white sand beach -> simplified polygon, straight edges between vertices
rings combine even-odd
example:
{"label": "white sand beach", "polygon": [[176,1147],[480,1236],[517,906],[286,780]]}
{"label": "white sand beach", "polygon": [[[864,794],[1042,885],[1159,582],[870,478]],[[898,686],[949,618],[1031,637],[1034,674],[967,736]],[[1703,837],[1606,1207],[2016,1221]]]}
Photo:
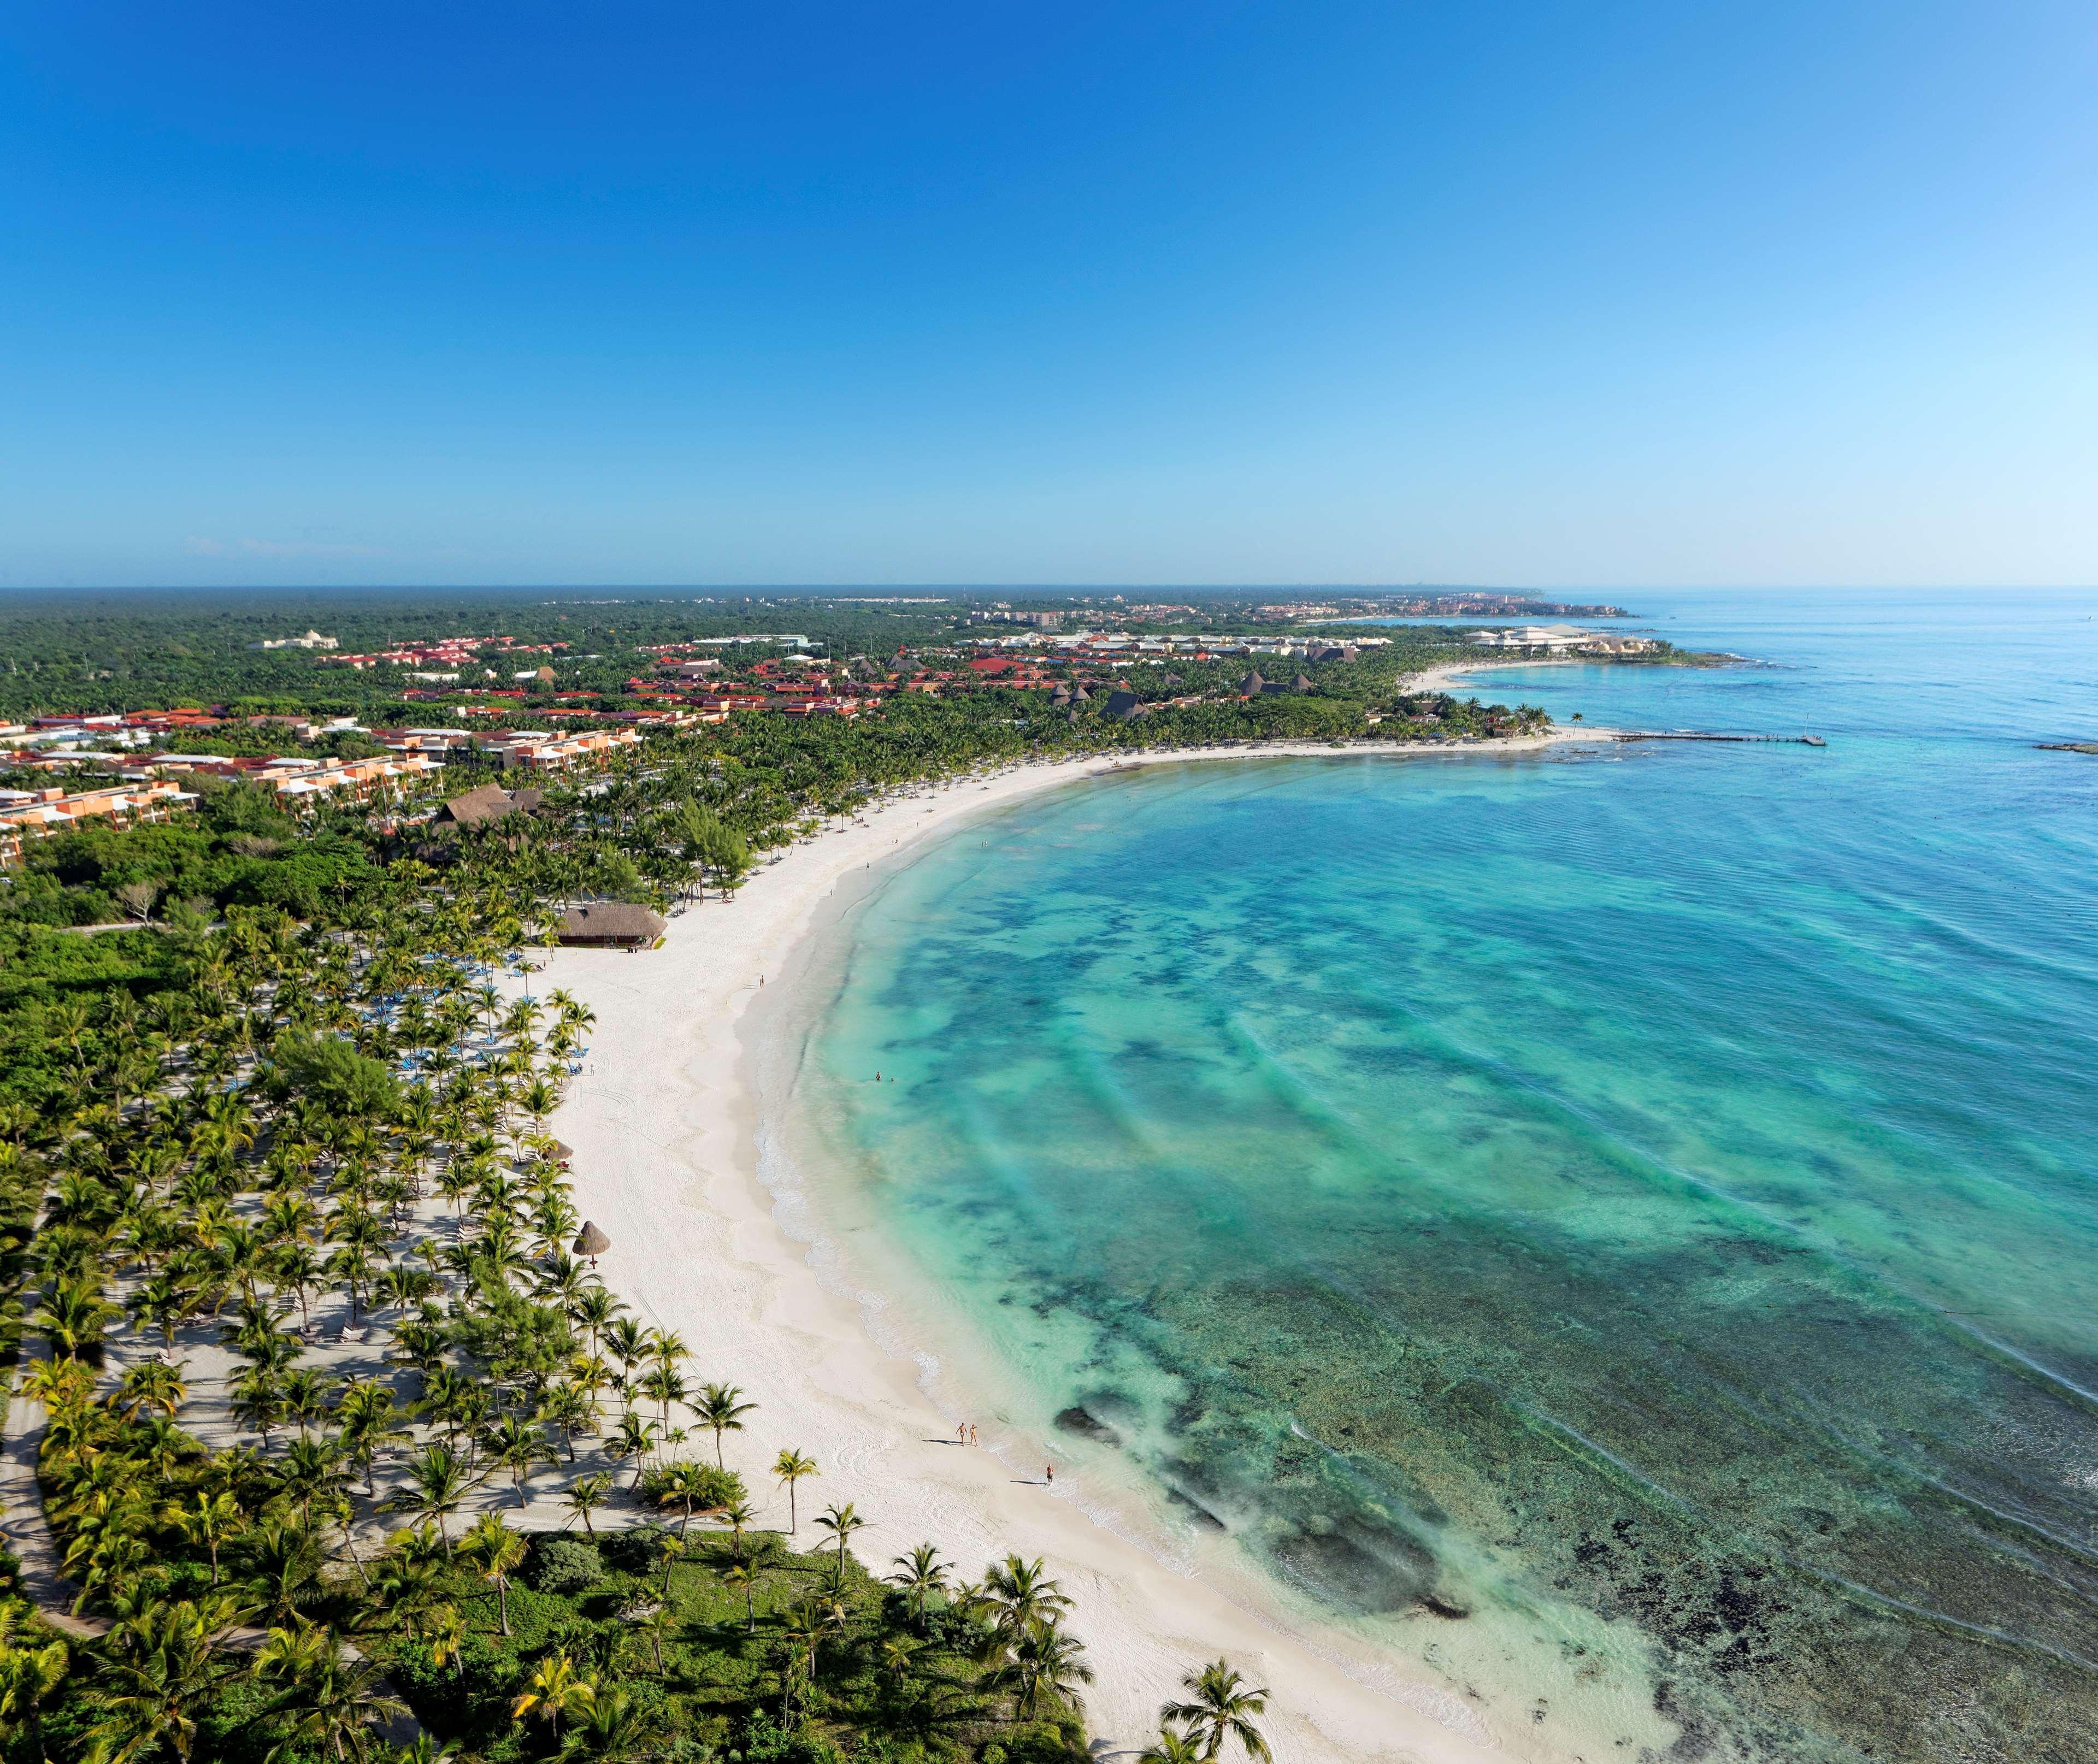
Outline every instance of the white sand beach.
{"label": "white sand beach", "polygon": [[[1455,696],[1467,696],[1468,683],[1464,677],[1473,673],[1516,668],[1563,668],[1595,664],[1595,658],[1578,656],[1514,657],[1495,656],[1491,658],[1445,664],[1407,677],[1404,689],[1413,693],[1447,693]],[[1603,731],[1588,731],[1592,735]]]}
{"label": "white sand beach", "polygon": [[[759,1179],[756,1105],[741,1030],[765,979],[777,981],[841,882],[899,856],[926,834],[995,805],[1106,770],[1112,761],[1097,759],[1021,766],[906,796],[797,846],[752,878],[735,904],[697,904],[673,919],[663,947],[643,953],[555,951],[533,986],[567,988],[597,1013],[590,1054],[552,1127],[573,1147],[577,1203],[612,1238],[601,1272],[647,1321],[680,1331],[692,1348],[695,1376],[735,1381],[760,1406],[729,1450],[765,1511],[761,1523],[785,1525],[787,1501],[762,1471],[783,1446],[814,1456],[823,1473],[800,1491],[804,1513],[849,1499],[871,1521],[854,1547],[877,1572],[908,1547],[928,1539],[971,1578],[1007,1549],[1040,1557],[1077,1601],[1074,1624],[1099,1676],[1087,1705],[1110,1754],[1142,1745],[1156,1732],[1156,1711],[1188,1668],[1222,1654],[1273,1692],[1268,1727],[1282,1764],[1336,1760],[1467,1761],[1507,1757],[1467,1699],[1369,1658],[1347,1661],[1284,1634],[1200,1574],[1175,1569],[1086,1514],[1080,1477],[1040,1485],[1045,1441],[983,1433],[981,1450],[952,1445],[956,1420],[920,1387],[918,1366],[878,1346],[853,1298],[827,1288]],[[1579,731],[1449,749],[1350,747],[1346,754],[1424,764],[1603,736]],[[1189,759],[1254,765],[1284,753],[1333,757],[1332,748],[1317,745],[1134,756],[1126,764]]]}

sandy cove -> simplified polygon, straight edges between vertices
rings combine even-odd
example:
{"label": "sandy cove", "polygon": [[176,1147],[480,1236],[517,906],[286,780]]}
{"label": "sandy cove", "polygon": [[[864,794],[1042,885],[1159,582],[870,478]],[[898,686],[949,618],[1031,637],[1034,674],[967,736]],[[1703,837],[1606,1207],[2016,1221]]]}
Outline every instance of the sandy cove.
{"label": "sandy cove", "polygon": [[[577,1202],[612,1238],[601,1272],[646,1322],[680,1332],[692,1349],[691,1376],[737,1382],[759,1408],[729,1446],[766,1525],[786,1525],[788,1502],[765,1471],[781,1448],[796,1446],[819,1461],[822,1475],[800,1491],[804,1508],[852,1500],[871,1522],[854,1549],[877,1573],[909,1547],[929,1539],[968,1578],[1007,1550],[1041,1557],[1077,1603],[1073,1622],[1098,1677],[1086,1700],[1092,1727],[1116,1750],[1140,1747],[1156,1732],[1156,1711],[1188,1668],[1222,1654],[1272,1692],[1267,1725],[1279,1764],[1398,1760],[1453,1764],[1508,1757],[1464,1699],[1368,1657],[1347,1663],[1283,1632],[1198,1574],[1174,1569],[1086,1513],[1082,1477],[1039,1485],[1045,1442],[984,1429],[981,1450],[954,1446],[955,1424],[919,1385],[917,1365],[876,1345],[854,1301],[820,1281],[809,1244],[788,1235],[759,1178],[756,1107],[740,1029],[764,976],[779,976],[840,883],[968,815],[1107,770],[1117,761],[1099,758],[1026,765],[905,795],[797,845],[752,878],[733,905],[697,904],[672,920],[663,946],[647,954],[567,950],[554,952],[534,988],[565,987],[596,1012],[590,1052],[553,1126],[573,1149]],[[1423,763],[1602,736],[1574,731],[1442,748],[1350,745],[1346,755]],[[1323,743],[1127,756],[1121,764],[1336,756]]]}
{"label": "sandy cove", "polygon": [[[1411,693],[1446,693],[1456,697],[1474,696],[1465,677],[1472,673],[1516,668],[1560,668],[1595,664],[1595,658],[1574,656],[1496,658],[1473,660],[1442,665],[1408,677],[1403,689]],[[1567,738],[1579,738],[1581,731],[1573,731]],[[1590,731],[1591,736],[1602,732]]]}

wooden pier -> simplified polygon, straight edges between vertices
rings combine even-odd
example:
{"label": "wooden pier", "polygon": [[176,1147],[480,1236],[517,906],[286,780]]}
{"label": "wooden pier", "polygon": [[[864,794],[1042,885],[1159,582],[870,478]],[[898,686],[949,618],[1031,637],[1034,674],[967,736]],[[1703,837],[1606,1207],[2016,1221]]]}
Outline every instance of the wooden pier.
{"label": "wooden pier", "polygon": [[1825,739],[1813,735],[1789,735],[1735,734],[1688,731],[1624,731],[1614,732],[1614,739],[1622,741],[1673,740],[1732,743],[1767,743],[1802,744],[1816,748],[1825,748]]}

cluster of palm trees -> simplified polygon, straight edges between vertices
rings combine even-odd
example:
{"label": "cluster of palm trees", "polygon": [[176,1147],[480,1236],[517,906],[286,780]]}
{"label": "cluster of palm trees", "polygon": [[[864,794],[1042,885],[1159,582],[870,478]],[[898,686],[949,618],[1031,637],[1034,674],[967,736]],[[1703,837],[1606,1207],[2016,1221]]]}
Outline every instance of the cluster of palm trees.
{"label": "cluster of palm trees", "polygon": [[[591,1013],[566,995],[507,1005],[498,989],[467,984],[520,924],[507,898],[412,890],[410,915],[366,913],[329,931],[240,915],[195,947],[187,991],[145,1032],[121,1008],[96,1036],[69,1014],[59,1025],[77,1060],[63,1125],[18,1108],[0,1119],[7,1180],[42,1202],[32,1323],[46,1345],[23,1387],[47,1408],[42,1463],[48,1512],[85,1604],[121,1613],[108,1640],[91,1651],[94,1692],[132,1746],[163,1744],[186,1756],[198,1715],[228,1674],[225,1637],[266,1608],[295,1637],[322,1590],[327,1538],[337,1538],[372,1597],[419,1619],[418,1542],[452,1559],[451,1517],[499,1475],[522,1502],[532,1475],[599,1427],[608,1392],[625,1399],[612,1449],[636,1455],[654,1450],[684,1391],[683,1343],[643,1334],[567,1244],[578,1222],[568,1184],[542,1127]],[[213,1327],[232,1367],[213,1416],[257,1441],[213,1452],[180,1424],[195,1393],[176,1341]],[[294,1652],[257,1646],[246,1666],[318,1708],[346,1686],[383,1714],[367,1681],[308,1639]],[[484,1513],[458,1552],[503,1595],[524,1544]],[[369,1565],[357,1549],[358,1490],[366,1503],[418,1517]],[[384,1345],[347,1378],[319,1363],[317,1316],[331,1313],[353,1345]],[[54,1656],[9,1646],[0,1655],[20,1704]],[[382,1501],[377,1468],[393,1447],[420,1439],[402,1485]],[[567,1502],[586,1523],[612,1481],[604,1472],[574,1477]],[[737,1426],[748,1406],[716,1385],[699,1411],[717,1430]],[[185,1599],[178,1557],[194,1550],[205,1589]],[[101,1372],[112,1350],[126,1360],[110,1389]],[[133,1731],[157,1698],[159,1727]],[[658,1402],[660,1425],[633,1406]]]}
{"label": "cluster of palm trees", "polygon": [[[543,1131],[594,1018],[571,996],[511,998],[494,971],[546,934],[549,901],[574,892],[615,855],[732,884],[748,852],[811,805],[845,813],[874,790],[955,759],[932,735],[870,768],[849,742],[781,752],[760,731],[740,755],[678,744],[612,778],[609,792],[556,793],[555,814],[524,840],[476,839],[441,872],[404,859],[311,924],[235,908],[218,928],[187,920],[168,933],[185,977],[142,1006],[118,990],[96,1015],[70,1004],[51,1013],[50,1107],[0,1106],[0,1248],[31,1263],[29,1323],[42,1346],[23,1383],[48,1415],[40,1470],[66,1570],[114,1626],[85,1648],[0,1633],[0,1730],[29,1720],[70,1682],[93,1697],[103,1755],[128,1759],[161,1747],[187,1760],[230,1680],[245,1674],[270,1687],[272,1717],[339,1757],[362,1754],[394,1705],[371,1665],[313,1613],[347,1596],[351,1622],[392,1625],[456,1665],[467,1626],[450,1586],[466,1571],[487,1585],[503,1636],[525,1544],[491,1503],[526,1506],[542,1471],[564,1468],[563,1505],[587,1535],[619,1491],[612,1472],[578,1460],[579,1437],[684,1522],[661,1549],[674,1562],[693,1516],[717,1520],[735,1540],[723,1578],[757,1617],[745,1538],[756,1516],[724,1451],[753,1407],[734,1384],[689,1380],[687,1344],[631,1316],[570,1244],[581,1222],[558,1148]],[[1025,1718],[1050,1701],[1074,1705],[1089,1674],[1056,1583],[1014,1557],[959,1585],[927,1545],[895,1565],[922,1646],[935,1619]],[[779,1621],[782,1721],[808,1708],[826,1639],[843,1626],[846,1547],[865,1522],[848,1502],[814,1521],[836,1547],[828,1579]],[[609,1746],[637,1718],[625,1693],[542,1662],[550,1676],[516,1711],[568,1749]],[[797,1488],[818,1467],[795,1449],[772,1465],[798,1529]],[[216,1340],[226,1376],[195,1379],[177,1348]],[[379,1513],[405,1516],[375,1552],[359,1542]],[[713,1434],[713,1464],[684,1455],[693,1429]]]}

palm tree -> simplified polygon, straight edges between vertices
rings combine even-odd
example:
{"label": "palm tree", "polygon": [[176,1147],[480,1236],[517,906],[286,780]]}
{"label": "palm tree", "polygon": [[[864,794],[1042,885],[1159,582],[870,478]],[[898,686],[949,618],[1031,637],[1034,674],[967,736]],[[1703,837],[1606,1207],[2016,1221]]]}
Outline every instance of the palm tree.
{"label": "palm tree", "polygon": [[666,1599],[644,1601],[629,1607],[621,1613],[622,1619],[632,1626],[647,1633],[656,1670],[659,1675],[665,1670],[662,1653],[662,1639],[674,1620],[674,1614]]}
{"label": "palm tree", "polygon": [[635,1368],[648,1358],[649,1334],[636,1319],[628,1314],[617,1317],[602,1327],[604,1345],[621,1366],[621,1376],[614,1381],[623,1389]]}
{"label": "palm tree", "polygon": [[524,1560],[526,1547],[524,1538],[509,1529],[494,1512],[484,1512],[460,1539],[459,1553],[498,1591],[500,1632],[506,1639],[511,1633],[507,1621],[507,1593],[509,1575]]}
{"label": "palm tree", "polygon": [[735,1559],[740,1562],[744,1557],[744,1534],[754,1515],[747,1503],[738,1500],[726,1503],[714,1509],[717,1516],[731,1529]]}
{"label": "palm tree", "polygon": [[434,1528],[427,1522],[415,1531],[405,1529],[394,1534],[374,1577],[373,1591],[382,1608],[396,1612],[410,1634],[417,1628],[419,1612],[437,1595],[441,1565],[433,1554],[425,1554],[415,1541],[419,1536],[430,1539],[432,1550],[441,1553],[435,1538]]}
{"label": "palm tree", "polygon": [[29,1749],[40,1763],[45,1757],[41,1725],[42,1704],[66,1678],[70,1658],[64,1641],[55,1639],[42,1647],[17,1642],[14,1635],[16,1612],[13,1607],[0,1613],[0,1736],[11,1739],[18,1732],[26,1735]]}
{"label": "palm tree", "polygon": [[656,1365],[634,1383],[639,1394],[659,1402],[661,1406],[661,1425],[667,1429],[669,1424],[669,1412],[672,1403],[687,1401],[687,1389],[682,1376],[671,1367]]}
{"label": "palm tree", "polygon": [[516,1415],[507,1415],[488,1436],[488,1444],[497,1462],[512,1473],[520,1507],[529,1503],[524,1485],[535,1468],[551,1461],[545,1436],[537,1425]]}
{"label": "palm tree", "polygon": [[538,1418],[559,1427],[563,1435],[569,1463],[577,1462],[573,1441],[575,1433],[595,1431],[596,1406],[589,1393],[577,1383],[564,1381],[550,1386],[538,1405]]}
{"label": "palm tree", "polygon": [[595,1683],[578,1676],[570,1657],[564,1652],[557,1652],[539,1661],[523,1693],[512,1702],[512,1719],[519,1722],[533,1714],[548,1723],[550,1737],[557,1738],[562,1715],[580,1708],[586,1711],[596,1696]]}
{"label": "palm tree", "polygon": [[103,1297],[98,1284],[77,1279],[58,1283],[32,1321],[47,1335],[55,1352],[69,1358],[90,1354],[101,1345],[103,1327],[121,1311]]}
{"label": "palm tree", "polygon": [[76,1411],[86,1408],[93,1398],[97,1380],[94,1368],[69,1359],[37,1359],[29,1365],[17,1393],[26,1400],[42,1403],[55,1418],[70,1411]]}
{"label": "palm tree", "polygon": [[150,1604],[121,1626],[106,1653],[102,1683],[92,1698],[102,1716],[89,1731],[88,1758],[94,1764],[128,1764],[165,1744],[182,1763],[189,1764],[197,1734],[199,1717],[217,1693],[221,1678],[216,1643],[233,1619],[233,1608],[224,1599]]}
{"label": "palm tree", "polygon": [[329,1257],[326,1270],[342,1285],[350,1302],[351,1322],[353,1325],[359,1319],[360,1296],[369,1288],[375,1258],[368,1244],[358,1240],[345,1243]]}
{"label": "palm tree", "polygon": [[1034,1625],[1014,1648],[1012,1672],[1019,1692],[1018,1711],[1023,1718],[1031,1718],[1040,1693],[1047,1691],[1076,1709],[1082,1705],[1077,1686],[1093,1682],[1094,1674],[1084,1660],[1082,1644],[1053,1623]]}
{"label": "palm tree", "polygon": [[1138,1764],[1203,1764],[1204,1755],[1197,1735],[1162,1725],[1157,1740],[1139,1755]]}
{"label": "palm tree", "polygon": [[748,1564],[740,1560],[721,1570],[719,1578],[731,1591],[740,1590],[745,1595],[747,1615],[747,1633],[754,1633],[755,1622],[754,1604],[754,1588],[757,1578],[756,1570]]}
{"label": "palm tree", "polygon": [[756,1410],[756,1403],[740,1402],[741,1393],[738,1386],[718,1383],[704,1384],[700,1402],[695,1406],[696,1416],[714,1433],[717,1446],[718,1468],[726,1468],[722,1455],[722,1435],[727,1430],[742,1431],[741,1416]]}
{"label": "palm tree", "polygon": [[582,1519],[588,1535],[595,1536],[591,1512],[604,1503],[609,1494],[612,1478],[609,1472],[599,1472],[581,1478],[569,1488],[564,1499],[564,1503],[572,1513]]}
{"label": "palm tree", "polygon": [[635,1464],[633,1487],[638,1488],[643,1469],[643,1461],[652,1449],[657,1436],[656,1424],[639,1415],[635,1411],[627,1410],[608,1441],[606,1448],[617,1458],[631,1458]]}
{"label": "palm tree", "polygon": [[133,1292],[127,1305],[135,1327],[161,1332],[165,1351],[172,1351],[174,1330],[196,1310],[201,1294],[195,1284],[165,1271],[152,1275]]}
{"label": "palm tree", "polygon": [[839,1563],[842,1568],[847,1542],[851,1535],[867,1523],[858,1514],[853,1503],[846,1503],[843,1506],[833,1505],[814,1521],[818,1528],[831,1532],[836,1542]]}
{"label": "palm tree", "polygon": [[285,1414],[298,1424],[301,1441],[308,1440],[309,1424],[325,1417],[339,1381],[316,1368],[298,1367],[283,1374],[279,1385]]}
{"label": "palm tree", "polygon": [[582,1711],[575,1726],[557,1755],[564,1764],[583,1764],[583,1761],[597,1761],[597,1764],[618,1764],[635,1756],[650,1736],[653,1722],[637,1698],[624,1688],[597,1689]]}
{"label": "palm tree", "polygon": [[814,1681],[819,1648],[826,1630],[830,1626],[828,1613],[811,1599],[796,1607],[781,1623],[781,1638],[798,1658],[812,1687]]}
{"label": "palm tree", "polygon": [[290,1291],[296,1297],[301,1312],[302,1324],[310,1325],[310,1297],[325,1288],[328,1278],[328,1266],[311,1244],[298,1241],[281,1245],[271,1253],[268,1266],[275,1297]]}
{"label": "palm tree", "polygon": [[573,1322],[587,1331],[591,1358],[597,1357],[600,1334],[617,1320],[625,1308],[607,1287],[593,1284],[579,1293],[570,1310]]}
{"label": "palm tree", "polygon": [[454,1666],[455,1677],[463,1677],[463,1651],[465,1632],[464,1621],[456,1606],[449,1604],[440,1606],[432,1614],[426,1632],[433,1665],[440,1668],[449,1663]]}
{"label": "palm tree", "polygon": [[372,1297],[375,1306],[380,1305],[404,1314],[437,1291],[441,1284],[429,1272],[401,1262],[388,1266],[372,1283]]}
{"label": "palm tree", "polygon": [[678,1534],[682,1538],[687,1532],[696,1503],[705,1498],[701,1466],[683,1460],[669,1464],[663,1472],[656,1497],[660,1506],[680,1506],[683,1510]]}
{"label": "palm tree", "polygon": [[287,1620],[296,1617],[300,1605],[309,1602],[319,1590],[323,1552],[313,1532],[298,1525],[270,1519],[258,1528],[246,1551],[252,1571],[250,1578],[269,1616]]}
{"label": "palm tree", "polygon": [[985,1585],[986,1596],[995,1612],[996,1632],[1009,1645],[1016,1645],[1034,1626],[1056,1624],[1069,1609],[1072,1603],[1056,1582],[1047,1577],[1040,1558],[1029,1564],[1016,1554],[1009,1554],[1003,1563],[987,1566]]}
{"label": "palm tree", "polygon": [[[664,1569],[662,1597],[667,1604],[673,1570],[676,1563],[686,1552],[687,1545],[683,1537],[665,1536],[660,1540],[657,1547],[663,1560]],[[659,1649],[658,1665],[661,1670]]]}
{"label": "palm tree", "polygon": [[1161,1723],[1183,1723],[1190,1737],[1201,1739],[1203,1760],[1215,1760],[1227,1740],[1236,1738],[1250,1758],[1271,1761],[1271,1750],[1252,1718],[1265,1714],[1267,1689],[1247,1686],[1239,1672],[1221,1658],[1185,1675],[1182,1686],[1190,1695],[1188,1700],[1168,1704],[1161,1710]]}
{"label": "palm tree", "polygon": [[388,1504],[437,1521],[448,1559],[451,1554],[447,1519],[461,1507],[470,1484],[467,1472],[457,1454],[447,1445],[427,1444],[408,1466],[409,1489]]}
{"label": "palm tree", "polygon": [[188,1391],[182,1375],[187,1362],[149,1360],[128,1368],[121,1379],[114,1406],[126,1421],[135,1421],[142,1410],[155,1410],[171,1420],[187,1400]]}
{"label": "palm tree", "polygon": [[560,1096],[554,1086],[542,1077],[536,1077],[528,1085],[518,1099],[519,1104],[534,1122],[535,1131],[542,1126],[546,1118],[560,1106]]}
{"label": "palm tree", "polygon": [[292,1441],[279,1468],[280,1491],[300,1503],[302,1525],[311,1527],[313,1503],[316,1498],[324,1499],[340,1489],[346,1479],[340,1463],[340,1449],[333,1441]]}
{"label": "palm tree", "polygon": [[364,1472],[366,1498],[376,1497],[374,1470],[377,1452],[387,1443],[410,1437],[391,1389],[374,1380],[358,1380],[345,1388],[335,1409],[334,1420],[341,1447],[349,1462]]}
{"label": "palm tree", "polygon": [[819,1476],[820,1472],[815,1461],[805,1456],[797,1449],[787,1449],[780,1453],[772,1469],[774,1476],[788,1488],[790,1498],[790,1534],[799,1530],[796,1500],[796,1485],[802,1478]]}
{"label": "palm tree", "polygon": [[922,1634],[924,1626],[926,1603],[929,1596],[946,1592],[948,1566],[940,1561],[935,1546],[928,1542],[915,1547],[907,1556],[893,1558],[893,1566],[898,1570],[886,1578],[902,1591]]}
{"label": "palm tree", "polygon": [[648,1332],[647,1338],[647,1356],[656,1365],[665,1369],[674,1368],[678,1362],[689,1358],[689,1349],[679,1332],[658,1328]]}
{"label": "palm tree", "polygon": [[291,1717],[293,1737],[312,1743],[338,1764],[347,1759],[365,1760],[377,1725],[407,1713],[406,1706],[387,1692],[377,1666],[344,1648],[328,1631],[304,1624],[296,1630],[274,1628],[255,1657],[257,1676],[279,1680],[284,1687],[266,1713]]}
{"label": "palm tree", "polygon": [[232,1494],[222,1491],[214,1494],[200,1491],[194,1494],[191,1505],[171,1507],[167,1516],[180,1527],[187,1540],[206,1547],[209,1560],[211,1583],[215,1586],[219,1578],[219,1547],[224,1540],[244,1529],[247,1518]]}

